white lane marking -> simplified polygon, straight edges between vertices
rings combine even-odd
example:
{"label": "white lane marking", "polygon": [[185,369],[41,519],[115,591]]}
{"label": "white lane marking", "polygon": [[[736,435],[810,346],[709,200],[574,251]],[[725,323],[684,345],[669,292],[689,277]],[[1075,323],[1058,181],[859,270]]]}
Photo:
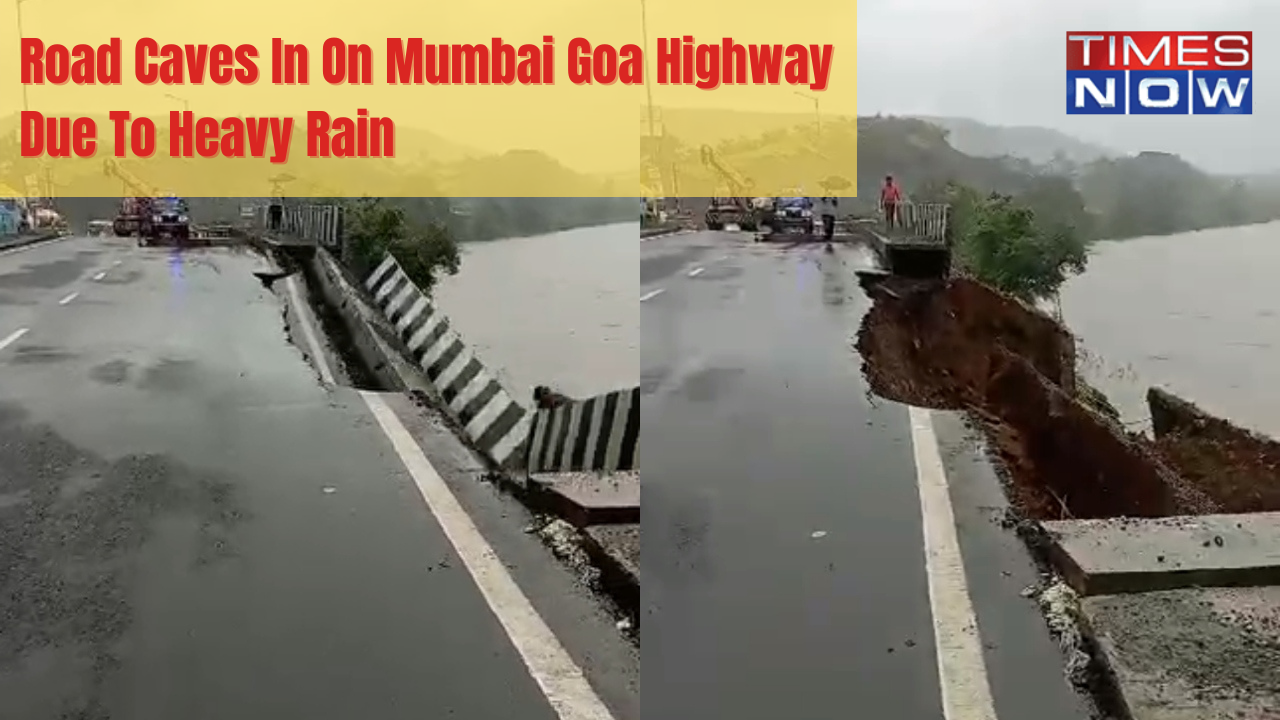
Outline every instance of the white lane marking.
{"label": "white lane marking", "polygon": [[0,340],[0,350],[4,349],[15,342],[26,334],[30,330],[27,328],[21,328]]}
{"label": "white lane marking", "polygon": [[540,616],[417,443],[382,397],[362,390],[361,395],[416,484],[428,508],[441,527],[546,698],[561,720],[613,720],[613,715],[592,688],[584,674]]}
{"label": "white lane marking", "polygon": [[290,298],[298,315],[303,334],[322,380],[327,385],[335,384],[334,376],[323,352],[317,335],[309,316],[308,308],[302,301],[294,276],[290,276],[285,279]]}
{"label": "white lane marking", "polygon": [[118,266],[122,264],[122,261],[120,260],[116,260],[111,264],[114,266]]}
{"label": "white lane marking", "polygon": [[640,297],[640,302],[645,302],[665,292],[665,289],[660,288],[649,292],[645,294]]}
{"label": "white lane marking", "polygon": [[698,267],[688,272],[688,277],[693,278],[698,276],[705,272],[705,267]]}
{"label": "white lane marking", "polygon": [[59,305],[66,305],[75,299],[79,294],[78,292],[72,292],[63,298],[59,301]]}
{"label": "white lane marking", "polygon": [[105,276],[107,272],[103,271],[98,273],[93,276],[93,280],[97,281],[101,281]]}
{"label": "white lane marking", "polygon": [[992,697],[975,613],[969,593],[946,476],[929,410],[911,407],[909,411],[922,515],[925,561],[936,646],[942,705],[946,720],[996,720],[997,716]]}

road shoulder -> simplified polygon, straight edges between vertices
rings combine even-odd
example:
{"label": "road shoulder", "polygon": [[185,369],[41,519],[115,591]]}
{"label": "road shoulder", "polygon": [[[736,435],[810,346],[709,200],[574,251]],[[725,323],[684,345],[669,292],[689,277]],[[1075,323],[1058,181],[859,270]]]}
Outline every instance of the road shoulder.
{"label": "road shoulder", "polygon": [[[520,499],[522,486],[497,472],[461,438],[456,422],[441,412],[429,384],[394,347],[389,328],[345,277],[346,282],[320,282],[317,289],[306,281],[316,276],[309,272],[288,278],[306,289],[298,295],[312,299],[300,312],[296,306],[301,300],[289,293],[289,314],[301,337],[314,316],[325,316],[323,338],[311,355],[321,355],[336,383],[355,382],[396,452],[413,475],[416,461],[420,476],[437,475],[447,490],[446,499],[433,501],[424,489],[423,498],[438,522],[449,525],[437,504],[451,505],[451,495],[461,513],[449,516],[478,532],[480,550],[475,556],[481,566],[469,568],[479,584],[505,571],[513,582],[485,594],[539,683],[545,687],[581,672],[590,687],[578,685],[548,693],[566,698],[586,718],[631,720],[639,717],[639,651],[632,636],[618,630],[628,618],[595,592],[599,573],[583,550],[546,541],[547,519],[537,515]],[[336,320],[344,337],[330,337]],[[499,564],[485,564],[489,547]],[[475,547],[477,536],[463,530],[464,537]],[[456,545],[459,541],[446,526],[446,533]],[[414,446],[402,446],[407,437]],[[416,476],[422,491],[424,481]]]}

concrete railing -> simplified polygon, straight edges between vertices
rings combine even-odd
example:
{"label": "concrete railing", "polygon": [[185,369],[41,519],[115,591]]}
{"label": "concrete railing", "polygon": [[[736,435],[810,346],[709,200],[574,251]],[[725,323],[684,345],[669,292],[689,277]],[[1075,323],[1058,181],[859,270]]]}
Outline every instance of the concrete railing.
{"label": "concrete railing", "polygon": [[411,354],[414,361],[444,402],[445,410],[463,429],[469,440],[495,464],[514,469],[523,463],[532,413],[514,399],[450,325],[449,320],[410,279],[392,255],[388,254],[365,282],[365,288],[372,295],[375,306],[391,324]]}
{"label": "concrete railing", "polygon": [[388,254],[364,282],[377,310],[390,324],[445,405],[444,409],[463,429],[468,439],[495,464],[512,470],[523,469],[531,473],[574,471],[607,471],[630,470],[638,468],[640,404],[639,387],[607,393],[587,399],[570,401],[556,408],[532,410],[519,403],[452,328],[450,322],[408,276],[392,255]]}
{"label": "concrete railing", "polygon": [[597,471],[622,471],[638,469],[640,418],[640,391],[638,386],[567,403],[553,408],[537,410],[533,419],[526,465],[530,473]]}

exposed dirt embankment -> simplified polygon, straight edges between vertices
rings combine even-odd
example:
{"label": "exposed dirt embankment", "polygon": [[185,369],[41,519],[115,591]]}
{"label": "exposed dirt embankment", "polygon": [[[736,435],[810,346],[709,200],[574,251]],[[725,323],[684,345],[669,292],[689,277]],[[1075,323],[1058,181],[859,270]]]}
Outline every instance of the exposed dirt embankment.
{"label": "exposed dirt embankment", "polygon": [[1156,447],[1187,480],[1215,501],[1224,512],[1239,513],[1280,511],[1280,442],[1249,431],[1207,413],[1191,403],[1163,390],[1153,388],[1148,391],[1147,401],[1151,414]]}
{"label": "exposed dirt embankment", "polygon": [[1125,432],[1118,424],[1079,401],[1075,391],[1074,338],[1053,320],[972,280],[957,278],[944,282],[914,282],[893,278],[865,284],[876,301],[859,331],[858,346],[871,389],[884,397],[923,407],[970,410],[984,422],[993,448],[1003,462],[1011,503],[1027,517],[1044,519],[1131,516],[1146,517],[1213,512],[1218,505],[1172,470],[1146,439]]}

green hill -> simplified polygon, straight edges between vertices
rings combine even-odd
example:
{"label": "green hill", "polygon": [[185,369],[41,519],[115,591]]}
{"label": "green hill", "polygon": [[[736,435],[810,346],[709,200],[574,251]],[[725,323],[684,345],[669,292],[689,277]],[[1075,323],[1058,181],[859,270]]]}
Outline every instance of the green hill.
{"label": "green hill", "polygon": [[[821,178],[845,174],[856,159],[858,200],[850,203],[856,211],[872,212],[883,176],[894,174],[911,198],[938,198],[949,183],[1018,197],[1046,223],[1070,225],[1089,238],[1120,238],[1280,219],[1280,181],[1266,177],[1228,177],[1209,174],[1171,154],[1148,152],[1129,157],[1111,157],[1104,149],[1045,128],[995,128],[964,119],[943,119],[935,123],[921,118],[885,116],[823,119],[820,136],[811,115],[747,113],[736,119],[726,111],[664,110],[666,136],[662,149],[669,187],[674,177],[684,196],[708,196],[728,193],[725,180],[702,160],[701,143],[712,142],[720,163],[747,180],[757,180],[756,187],[803,186],[809,194],[818,194]],[[722,124],[718,141],[711,132],[714,123]],[[756,128],[755,135],[735,135],[735,131]],[[957,131],[970,151],[955,142]]]}

